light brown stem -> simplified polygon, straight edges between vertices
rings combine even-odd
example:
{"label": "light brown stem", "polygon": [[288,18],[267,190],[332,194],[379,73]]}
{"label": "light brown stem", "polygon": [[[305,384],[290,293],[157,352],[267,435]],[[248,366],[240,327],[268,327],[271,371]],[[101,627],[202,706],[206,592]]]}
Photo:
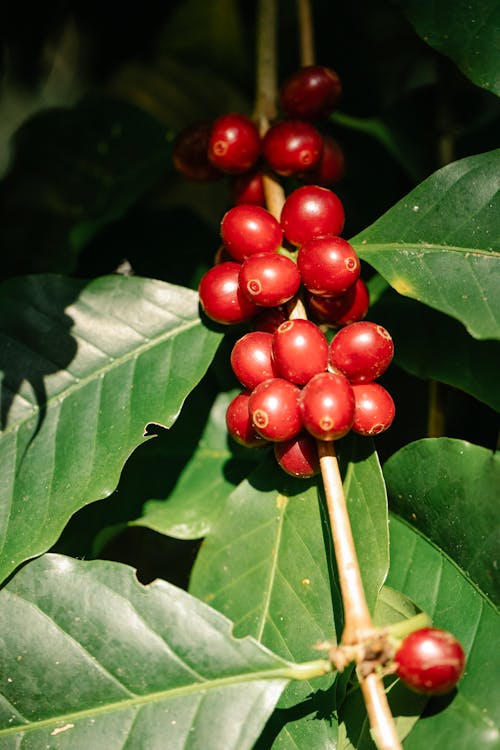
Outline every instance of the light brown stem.
{"label": "light brown stem", "polygon": [[297,9],[299,21],[300,55],[300,61],[302,66],[314,64],[315,60],[314,39],[312,13],[311,4],[311,0],[297,0]]}
{"label": "light brown stem", "polygon": [[399,739],[393,717],[390,709],[382,680],[376,673],[371,673],[361,681],[361,688],[372,732],[372,737],[378,749],[379,750],[402,750],[402,746]]}
{"label": "light brown stem", "polygon": [[277,72],[276,49],[276,0],[259,0],[257,16],[257,62],[256,85],[255,118],[258,124],[262,136],[267,129],[270,121],[277,117]]}
{"label": "light brown stem", "polygon": [[432,380],[428,384],[429,392],[429,406],[428,411],[427,434],[428,438],[437,437],[442,437],[445,433],[445,426],[444,397],[442,385],[438,381]]}

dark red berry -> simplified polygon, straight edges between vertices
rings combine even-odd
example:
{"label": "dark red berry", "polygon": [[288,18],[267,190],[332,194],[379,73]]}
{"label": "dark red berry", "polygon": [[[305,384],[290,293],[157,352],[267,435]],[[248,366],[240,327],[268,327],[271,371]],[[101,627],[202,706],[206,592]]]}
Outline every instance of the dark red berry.
{"label": "dark red berry", "polygon": [[213,123],[208,146],[208,157],[212,164],[222,171],[231,174],[237,174],[247,171],[253,167],[260,153],[260,138],[257,128],[250,118],[244,115],[236,113],[230,113],[217,118]]}
{"label": "dark red berry", "polygon": [[240,338],[233,347],[230,359],[233,372],[244,387],[251,390],[261,382],[279,375],[272,359],[272,348],[273,334],[259,331],[253,331]]}
{"label": "dark red berry", "polygon": [[266,441],[259,435],[255,431],[252,425],[248,407],[250,393],[245,392],[237,395],[230,403],[226,411],[226,425],[229,433],[236,442],[247,447],[258,447],[265,445]]}
{"label": "dark red berry", "polygon": [[410,633],[402,642],[395,656],[396,672],[402,681],[414,691],[430,695],[437,695],[447,693],[455,687],[463,673],[465,665],[465,655],[462,647],[458,640],[450,633],[436,628],[425,628]]}
{"label": "dark red berry", "polygon": [[248,172],[234,177],[232,181],[231,190],[232,203],[236,205],[245,204],[251,204],[265,207],[266,203],[262,177],[261,172]]}
{"label": "dark red berry", "polygon": [[341,180],[345,172],[345,159],[343,150],[337,141],[329,135],[323,135],[323,147],[320,159],[313,171],[304,176],[304,181],[309,184],[315,184],[321,186],[328,186]]}
{"label": "dark red berry", "polygon": [[241,267],[237,262],[222,262],[208,270],[201,279],[199,286],[199,296],[201,306],[207,316],[218,323],[227,324],[239,323],[249,319],[256,311],[256,307],[241,291],[239,287],[238,278]]}
{"label": "dark red berry", "polygon": [[260,310],[252,319],[252,328],[257,331],[262,331],[272,333],[274,333],[280,325],[288,319],[287,315],[282,308],[277,307],[275,308],[265,308]]}
{"label": "dark red berry", "polygon": [[293,319],[285,322],[277,329],[272,338],[272,350],[274,363],[280,376],[298,385],[305,385],[315,374],[326,371],[328,361],[328,342],[321,330],[312,321],[301,319]]}
{"label": "dark red berry", "polygon": [[281,214],[281,225],[286,238],[290,242],[295,245],[301,245],[314,238],[325,235],[339,235],[343,229],[345,216],[343,206],[336,194],[325,188],[314,185],[309,186],[305,185],[295,190],[286,198]]}
{"label": "dark red berry", "polygon": [[241,266],[239,277],[240,288],[245,295],[259,306],[270,307],[282,305],[293,297],[297,292],[300,286],[300,275],[296,265],[293,261],[282,255],[274,253],[259,253],[248,257]]}
{"label": "dark red berry", "polygon": [[235,262],[235,260],[230,254],[225,246],[222,243],[217,250],[214,257],[214,266],[224,262]]}
{"label": "dark red berry", "polygon": [[317,474],[320,468],[316,442],[312,436],[306,432],[301,432],[296,437],[284,442],[275,443],[274,447],[274,451],[276,459],[281,468],[287,473],[293,476],[303,478],[308,478]]}
{"label": "dark red berry", "polygon": [[309,293],[306,298],[307,309],[312,317],[319,322],[334,327],[336,327],[360,321],[364,318],[369,308],[369,293],[366,285],[359,277],[355,284],[342,294],[336,297],[320,297]]}
{"label": "dark red berry", "polygon": [[263,156],[273,171],[282,176],[300,175],[314,168],[319,161],[321,155],[323,144],[322,136],[316,128],[309,123],[298,120],[288,120],[274,124],[269,130],[264,137],[262,145]]}
{"label": "dark red berry", "polygon": [[301,391],[300,400],[300,411],[303,424],[306,430],[316,438],[329,441],[339,439],[348,433],[351,428],[354,417],[354,396],[352,388],[348,380],[340,373],[323,372],[314,376]]}
{"label": "dark red berry", "polygon": [[369,383],[352,384],[355,400],[355,404],[354,421],[352,426],[352,430],[360,435],[372,436],[376,435],[388,429],[394,420],[395,412],[395,407],[393,399],[387,390],[379,384],[374,382],[367,382]]}
{"label": "dark red berry", "polygon": [[333,111],[339,100],[341,93],[341,84],[339,76],[332,70],[326,67],[318,65],[303,66],[291,75],[281,87],[280,96],[281,107],[289,116],[303,118],[315,118],[324,117]]}
{"label": "dark red berry", "polygon": [[247,257],[253,254],[265,252],[271,253],[276,252],[281,245],[282,239],[282,231],[280,225],[270,212],[260,206],[244,204],[236,206],[227,211],[222,219],[220,227],[223,243],[233,258],[241,262]]}
{"label": "dark red berry", "polygon": [[312,239],[302,245],[298,253],[297,262],[303,285],[312,293],[318,296],[333,297],[342,294],[355,284],[360,274],[361,266],[359,258],[353,247],[341,237],[330,235]]}
{"label": "dark red berry", "polygon": [[173,151],[173,164],[177,171],[189,180],[203,182],[211,181],[222,177],[221,171],[214,166],[208,158],[208,145],[212,126],[212,122],[200,122],[192,125],[181,131],[174,142]]}
{"label": "dark red berry", "polygon": [[341,372],[353,383],[369,382],[376,379],[385,372],[392,360],[394,352],[393,342],[391,336],[383,326],[367,321],[359,321],[346,326],[338,331],[330,345],[330,362],[332,366]]}
{"label": "dark red berry", "polygon": [[262,437],[272,441],[280,441],[289,440],[299,433],[302,428],[299,407],[299,399],[300,391],[298,387],[286,380],[279,378],[274,378],[262,382],[252,391],[249,401],[249,411],[254,428]]}

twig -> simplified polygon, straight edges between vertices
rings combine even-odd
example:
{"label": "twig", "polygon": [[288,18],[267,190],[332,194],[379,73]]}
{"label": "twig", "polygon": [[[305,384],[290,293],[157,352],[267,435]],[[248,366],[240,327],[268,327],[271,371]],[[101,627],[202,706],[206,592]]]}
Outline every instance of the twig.
{"label": "twig", "polygon": [[314,64],[315,60],[314,38],[312,14],[311,4],[310,0],[297,0],[297,10],[299,21],[300,57],[301,65],[304,66]]}

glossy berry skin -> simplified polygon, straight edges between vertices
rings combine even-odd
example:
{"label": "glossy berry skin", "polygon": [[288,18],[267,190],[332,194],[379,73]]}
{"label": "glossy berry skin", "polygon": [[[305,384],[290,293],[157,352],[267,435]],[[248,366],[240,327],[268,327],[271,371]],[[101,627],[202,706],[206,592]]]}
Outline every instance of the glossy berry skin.
{"label": "glossy berry skin", "polygon": [[172,159],[175,169],[182,175],[191,181],[206,182],[218,179],[223,176],[220,170],[213,165],[208,158],[207,150],[212,126],[212,122],[200,122],[192,125],[181,131],[174,142]]}
{"label": "glossy berry skin", "polygon": [[332,327],[338,327],[362,320],[366,315],[369,308],[369,293],[366,284],[359,277],[355,284],[342,294],[336,297],[321,297],[309,293],[306,298],[306,302],[307,308],[312,318],[319,322]]}
{"label": "glossy berry skin", "polygon": [[301,432],[296,437],[284,442],[276,443],[274,445],[275,458],[282,469],[289,475],[301,478],[309,478],[319,473],[320,468],[319,461],[315,439],[308,432]]}
{"label": "glossy berry skin", "polygon": [[250,392],[244,392],[237,395],[230,403],[226,411],[226,425],[229,433],[234,440],[245,447],[259,447],[265,445],[266,441],[259,435],[255,431],[252,425],[248,407]]}
{"label": "glossy berry skin", "polygon": [[346,326],[338,331],[330,345],[330,365],[342,373],[353,383],[371,382],[384,373],[393,359],[394,347],[391,336],[383,326],[367,321],[359,321]]}
{"label": "glossy berry skin", "polygon": [[340,295],[353,286],[359,277],[361,269],[359,257],[353,247],[345,240],[337,236],[330,235],[312,239],[302,245],[298,253],[297,262],[302,281],[307,290],[318,296],[331,297]]}
{"label": "glossy berry skin", "polygon": [[237,174],[247,171],[253,167],[260,153],[260,138],[257,128],[250,118],[244,115],[236,113],[229,113],[218,118],[213,122],[208,145],[208,158],[213,165],[223,172],[230,174]]}
{"label": "glossy berry skin", "polygon": [[283,206],[280,219],[281,225],[286,239],[294,245],[301,245],[316,237],[327,235],[339,235],[343,229],[345,217],[344,209],[342,203],[336,194],[326,188],[314,185],[305,185],[293,191],[287,198]]}
{"label": "glossy berry skin", "polygon": [[284,441],[295,437],[302,429],[299,407],[299,401],[300,391],[298,387],[286,380],[279,378],[272,378],[261,383],[252,391],[249,401],[249,410],[253,426],[256,432],[266,439],[272,441]]}
{"label": "glossy berry skin", "polygon": [[289,176],[300,175],[315,167],[321,156],[323,144],[322,136],[316,128],[308,122],[297,120],[285,120],[274,125],[269,129],[263,139],[262,150],[264,158],[273,171],[282,176]]}
{"label": "glossy berry skin", "polygon": [[465,656],[462,646],[452,634],[436,628],[426,628],[410,633],[402,642],[395,656],[396,672],[402,681],[414,691],[430,695],[438,695],[446,693],[454,688],[462,675],[465,667]]}
{"label": "glossy berry skin", "polygon": [[349,432],[353,423],[355,402],[352,388],[348,380],[340,373],[323,372],[314,376],[301,391],[300,400],[300,411],[303,424],[306,430],[317,439],[330,441],[339,439]]}
{"label": "glossy berry skin", "polygon": [[352,430],[359,434],[367,436],[374,436],[388,429],[391,425],[395,416],[395,406],[391,395],[384,387],[377,383],[373,382],[352,385],[355,399],[355,404],[354,421],[352,426]]}
{"label": "glossy berry skin", "polygon": [[318,65],[310,65],[301,68],[293,73],[282,85],[280,93],[280,103],[283,110],[291,117],[308,118],[317,118],[324,117],[333,111],[339,100],[342,88],[339,76],[332,70],[326,67]]}
{"label": "glossy berry skin", "polygon": [[233,205],[247,204],[258,205],[265,208],[266,203],[263,184],[262,175],[259,171],[244,173],[233,178],[231,188],[231,197]]}
{"label": "glossy berry skin", "polygon": [[329,350],[327,339],[319,328],[312,321],[301,319],[293,319],[285,322],[277,329],[272,338],[272,351],[274,364],[280,376],[298,385],[304,385],[316,374],[325,371],[327,367]]}
{"label": "glossy berry skin", "polygon": [[224,324],[234,324],[249,320],[256,311],[256,306],[240,291],[238,279],[241,266],[235,262],[222,262],[208,270],[201,279],[198,289],[201,307],[207,316],[216,322]]}
{"label": "glossy berry skin", "polygon": [[343,150],[337,141],[332,137],[328,135],[323,135],[323,147],[320,159],[313,171],[305,175],[305,182],[309,184],[315,184],[321,186],[328,186],[341,180],[345,173],[345,159]]}
{"label": "glossy berry skin", "polygon": [[236,206],[227,211],[222,219],[220,227],[221,237],[226,248],[233,258],[240,262],[252,254],[266,252],[271,253],[276,252],[281,245],[282,239],[282,231],[279,223],[270,212],[260,206],[243,204]]}
{"label": "glossy berry skin", "polygon": [[295,263],[287,257],[274,253],[259,253],[248,257],[242,265],[239,275],[239,283],[241,291],[258,306],[271,307],[282,305],[293,297],[298,291],[300,284],[300,275]]}
{"label": "glossy berry skin", "polygon": [[272,348],[273,334],[254,330],[240,338],[234,345],[231,353],[230,360],[234,374],[245,388],[251,390],[264,380],[277,377],[279,373],[272,359]]}
{"label": "glossy berry skin", "polygon": [[251,320],[253,330],[274,333],[281,324],[285,322],[288,318],[284,310],[280,307],[273,308],[262,308]]}

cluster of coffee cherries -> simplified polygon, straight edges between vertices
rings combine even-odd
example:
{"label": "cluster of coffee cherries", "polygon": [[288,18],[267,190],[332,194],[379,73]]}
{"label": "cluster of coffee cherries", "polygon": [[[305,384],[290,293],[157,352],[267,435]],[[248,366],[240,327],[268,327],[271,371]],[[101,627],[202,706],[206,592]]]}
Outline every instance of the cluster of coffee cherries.
{"label": "cluster of coffee cherries", "polygon": [[[363,435],[375,435],[389,428],[395,412],[393,399],[383,386],[375,382],[389,366],[394,352],[392,338],[383,326],[364,320],[368,307],[368,291],[360,276],[361,264],[355,249],[339,235],[344,225],[344,210],[338,195],[321,186],[304,185],[291,192],[284,203],[279,221],[264,208],[246,203],[228,209],[221,222],[222,250],[215,265],[204,274],[199,285],[200,304],[206,315],[217,323],[232,324],[250,321],[253,329],[238,339],[231,352],[231,368],[244,389],[229,405],[226,420],[229,433],[242,445],[257,447],[272,441],[278,463],[289,474],[304,477],[313,476],[318,470],[316,440],[331,441],[341,438],[351,430]],[[295,316],[297,296],[302,296],[307,316]],[[337,330],[330,343],[318,322]],[[283,244],[299,249],[292,252],[283,249]],[[291,318],[286,313],[287,303],[293,308]]]}
{"label": "cluster of coffee cherries", "polygon": [[465,664],[465,654],[460,642],[450,633],[441,629],[428,627],[414,631],[404,638],[396,652],[394,659],[394,671],[407,686],[416,692],[431,695],[440,695],[451,691],[456,685],[464,672]]}
{"label": "cluster of coffee cherries", "polygon": [[329,68],[318,65],[303,66],[286,80],[280,90],[281,119],[273,123],[262,139],[252,118],[240,113],[226,113],[213,121],[196,123],[183,130],[176,139],[173,152],[173,163],[180,174],[193,181],[206,182],[228,175],[231,182],[232,203],[265,205],[262,172],[269,171],[281,177],[299,177],[303,182],[324,186],[337,182],[344,174],[344,154],[338,142],[328,133],[322,133],[317,126],[335,109],[341,94],[341,83],[338,75]]}

